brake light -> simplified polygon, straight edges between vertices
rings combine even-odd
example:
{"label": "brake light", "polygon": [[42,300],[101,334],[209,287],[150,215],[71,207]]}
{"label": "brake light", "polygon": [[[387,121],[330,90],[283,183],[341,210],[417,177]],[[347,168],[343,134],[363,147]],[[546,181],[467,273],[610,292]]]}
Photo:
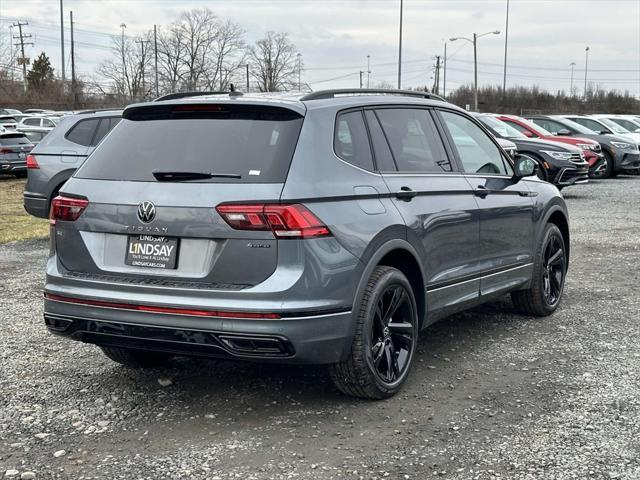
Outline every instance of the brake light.
{"label": "brake light", "polygon": [[89,201],[86,199],[72,198],[61,196],[57,196],[52,200],[49,218],[50,225],[55,225],[57,220],[68,221],[76,221],[80,216],[88,205]]}
{"label": "brake light", "polygon": [[272,231],[277,238],[308,238],[326,236],[330,235],[329,229],[309,210],[305,206],[298,204],[283,205],[263,204],[223,204],[216,207],[217,211],[232,228],[239,230],[251,230]]}
{"label": "brake light", "polygon": [[30,153],[27,157],[26,161],[26,165],[28,169],[39,169],[39,166],[36,159],[35,155],[31,154]]}

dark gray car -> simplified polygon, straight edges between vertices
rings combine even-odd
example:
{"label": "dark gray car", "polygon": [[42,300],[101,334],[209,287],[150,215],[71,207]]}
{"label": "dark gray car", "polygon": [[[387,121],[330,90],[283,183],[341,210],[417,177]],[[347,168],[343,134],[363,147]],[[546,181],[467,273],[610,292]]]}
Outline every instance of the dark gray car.
{"label": "dark gray car", "polygon": [[101,346],[107,357],[131,367],[155,366],[175,355],[196,355],[263,362],[326,364],[337,387],[347,394],[368,398],[385,398],[397,392],[407,377],[416,347],[418,332],[439,319],[510,293],[516,308],[529,315],[550,315],[561,301],[569,257],[568,211],[557,188],[535,177],[536,163],[527,157],[510,158],[476,120],[457,107],[418,92],[357,90],[316,92],[299,97],[240,94],[189,97],[129,106],[122,121],[64,186],[52,206],[52,251],[47,265],[44,317],[50,332]]}
{"label": "dark gray car", "polygon": [[[65,183],[105,136],[121,120],[121,110],[107,110],[105,111],[91,111],[80,114],[62,118],[54,129],[40,138],[36,146],[32,151],[27,166],[28,178],[23,196],[24,206],[27,212],[35,216],[43,218],[48,218],[51,201],[57,194],[61,187]],[[30,133],[35,135],[35,130]]]}

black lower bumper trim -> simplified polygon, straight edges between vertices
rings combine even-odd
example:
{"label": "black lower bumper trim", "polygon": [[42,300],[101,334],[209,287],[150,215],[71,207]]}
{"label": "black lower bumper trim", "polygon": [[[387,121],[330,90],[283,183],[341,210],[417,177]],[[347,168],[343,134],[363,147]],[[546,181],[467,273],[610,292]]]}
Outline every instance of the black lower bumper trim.
{"label": "black lower bumper trim", "polygon": [[238,333],[201,331],[179,329],[112,322],[44,313],[45,325],[51,332],[75,340],[105,346],[167,352],[178,355],[223,358],[255,358],[292,357],[295,353],[293,346],[286,338],[272,335],[258,335]]}

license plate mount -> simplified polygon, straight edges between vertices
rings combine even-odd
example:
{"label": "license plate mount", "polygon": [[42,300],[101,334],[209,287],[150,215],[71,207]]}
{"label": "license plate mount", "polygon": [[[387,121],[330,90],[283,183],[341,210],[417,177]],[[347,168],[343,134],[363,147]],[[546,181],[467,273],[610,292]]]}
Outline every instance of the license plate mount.
{"label": "license plate mount", "polygon": [[128,238],[125,259],[125,264],[130,266],[146,268],[167,269],[176,269],[177,265],[179,243],[179,239],[175,238],[140,234],[141,235],[129,235]]}

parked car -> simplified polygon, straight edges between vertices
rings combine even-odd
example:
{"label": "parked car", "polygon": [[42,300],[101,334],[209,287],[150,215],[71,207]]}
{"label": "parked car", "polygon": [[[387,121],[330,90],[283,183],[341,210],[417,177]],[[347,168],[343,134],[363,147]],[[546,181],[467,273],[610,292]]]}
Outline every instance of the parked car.
{"label": "parked car", "polygon": [[560,189],[568,186],[589,183],[589,167],[581,149],[570,145],[564,145],[545,140],[528,138],[508,123],[501,121],[496,115],[484,114],[476,114],[477,119],[496,137],[507,139],[515,143],[519,154],[528,156],[536,161],[538,165],[538,177],[555,185]]}
{"label": "parked car", "polygon": [[513,142],[504,138],[495,137],[495,138],[497,142],[500,146],[510,157],[515,159],[515,158],[517,154],[518,153],[516,144]]}
{"label": "parked car", "polygon": [[420,330],[444,316],[511,293],[516,308],[531,315],[550,315],[561,301],[570,248],[567,209],[558,189],[535,177],[536,163],[525,157],[510,158],[474,117],[428,93],[358,89],[315,92],[298,97],[235,93],[155,101],[126,107],[122,120],[62,189],[51,205],[52,253],[47,265],[44,314],[50,332],[99,345],[110,359],[132,367],[152,366],[180,353],[265,362],[327,364],[335,384],[343,393],[366,398],[385,398],[397,393],[408,376]]}
{"label": "parked car", "polygon": [[102,139],[121,119],[121,111],[94,111],[63,118],[57,127],[50,132],[38,143],[29,156],[27,165],[28,169],[28,178],[23,197],[25,210],[32,215],[43,218],[48,218],[51,201],[57,194],[61,187],[84,161]]}
{"label": "parked car", "polygon": [[20,130],[20,132],[24,134],[34,145],[34,146],[41,142],[42,140],[52,129],[48,128],[38,127],[40,128],[34,127],[27,130]]}
{"label": "parked car", "polygon": [[591,116],[565,115],[564,117],[594,131],[603,135],[611,135],[624,138],[637,144],[640,143],[640,133],[631,132],[618,124],[606,118]]}
{"label": "parked car", "polygon": [[23,118],[17,126],[17,129],[24,132],[32,128],[47,128],[51,130],[59,123],[60,119],[55,117],[40,116],[34,115],[32,116],[28,116]]}
{"label": "parked car", "polygon": [[17,122],[13,116],[6,115],[2,115],[1,117],[0,115],[0,126],[8,130],[15,131],[17,126]]}
{"label": "parked car", "polygon": [[22,112],[18,110],[14,109],[7,108],[1,109],[0,107],[0,115],[10,115],[21,114]]}
{"label": "parked car", "polygon": [[22,177],[26,175],[26,159],[28,154],[34,146],[24,134],[17,132],[5,132],[0,134],[0,173],[13,175],[17,177]]}
{"label": "parked car", "polygon": [[596,176],[596,172],[600,167],[604,158],[600,144],[595,140],[579,137],[563,136],[555,135],[531,121],[524,118],[512,115],[498,115],[497,118],[510,125],[528,138],[545,140],[572,145],[581,149],[589,166],[589,170],[590,176]]}
{"label": "parked car", "polygon": [[34,108],[32,109],[27,109],[22,113],[29,114],[39,114],[37,115],[44,114],[48,114],[53,113],[53,110],[43,109]]}
{"label": "parked car", "polygon": [[576,136],[593,139],[600,143],[604,157],[600,167],[594,173],[595,178],[608,178],[621,173],[634,174],[640,167],[640,151],[637,144],[621,137],[596,133],[588,128],[561,116],[538,116],[525,116],[531,121],[554,134],[562,136]]}

